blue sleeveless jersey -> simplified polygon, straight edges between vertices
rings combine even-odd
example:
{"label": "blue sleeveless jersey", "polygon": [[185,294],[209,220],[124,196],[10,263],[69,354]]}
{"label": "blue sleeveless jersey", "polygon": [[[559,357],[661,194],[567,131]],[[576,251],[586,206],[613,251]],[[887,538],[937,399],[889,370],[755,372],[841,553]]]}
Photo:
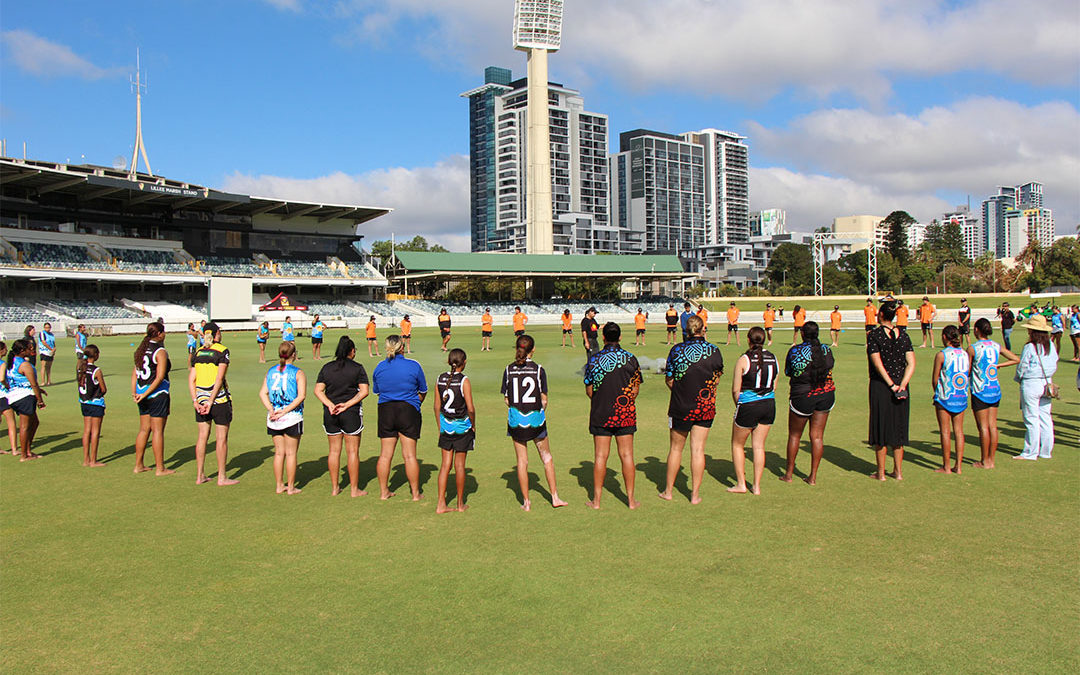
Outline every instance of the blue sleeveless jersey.
{"label": "blue sleeveless jersey", "polygon": [[968,392],[970,360],[966,351],[953,347],[948,347],[942,351],[944,358],[934,395],[933,401],[949,412],[956,413],[965,410],[968,404]]}
{"label": "blue sleeveless jersey", "polygon": [[284,323],[282,327],[282,340],[289,342],[296,340],[293,333],[293,327],[291,323]]}
{"label": "blue sleeveless jersey", "polygon": [[10,404],[27,397],[34,395],[29,378],[19,372],[19,368],[28,361],[22,357],[17,356],[13,359],[11,368],[6,372],[7,390],[7,398]]}
{"label": "blue sleeveless jersey", "polygon": [[81,355],[84,353],[87,342],[87,335],[81,332],[75,332],[75,350],[76,354]]}
{"label": "blue sleeveless jersey", "polygon": [[[271,404],[275,411],[286,407],[296,400],[298,393],[297,375],[300,369],[292,364],[287,364],[283,371],[277,366],[272,367],[267,373],[265,379]],[[293,410],[300,415],[303,411],[303,403]]]}
{"label": "blue sleeveless jersey", "polygon": [[972,378],[971,383],[972,395],[984,402],[989,404],[998,403],[1001,399],[1002,393],[998,378],[997,365],[999,361],[1000,347],[997,343],[989,340],[981,340],[972,344],[975,357],[971,370]]}
{"label": "blue sleeveless jersey", "polygon": [[325,328],[325,324],[319,320],[312,328],[311,333],[311,338],[321,339]]}
{"label": "blue sleeveless jersey", "polygon": [[1051,317],[1052,332],[1063,332],[1063,316],[1059,313],[1054,313]]}
{"label": "blue sleeveless jersey", "polygon": [[1080,313],[1075,313],[1070,316],[1069,324],[1070,326],[1070,333],[1075,334],[1080,332]]}

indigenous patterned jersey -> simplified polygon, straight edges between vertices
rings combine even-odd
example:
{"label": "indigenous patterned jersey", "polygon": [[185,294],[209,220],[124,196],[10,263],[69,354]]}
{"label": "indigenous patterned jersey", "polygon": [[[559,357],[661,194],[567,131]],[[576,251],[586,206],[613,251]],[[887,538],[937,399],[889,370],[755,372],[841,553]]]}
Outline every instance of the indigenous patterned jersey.
{"label": "indigenous patterned jersey", "polygon": [[998,377],[998,365],[1001,347],[996,343],[990,340],[978,340],[971,345],[975,356],[971,371],[972,380],[971,385],[973,395],[985,403],[995,404],[1001,400],[1002,393]]}
{"label": "indigenous patterned jersey", "polygon": [[[20,372],[21,365],[30,361],[21,356],[17,356],[12,359],[11,366],[6,373],[7,398],[9,403],[13,403],[26,397],[34,395],[34,391],[31,385],[30,380],[27,376]],[[31,368],[34,368],[33,364],[30,364]]]}
{"label": "indigenous patterned jersey", "polygon": [[[298,380],[299,368],[292,364],[287,364],[283,367],[275,366],[268,370],[265,379],[269,399],[275,412],[281,410],[293,403],[299,395]],[[277,430],[286,429],[303,421],[303,402],[294,409],[275,420],[271,420],[268,412],[267,419],[267,427]]]}
{"label": "indigenous patterned jersey", "polygon": [[166,365],[164,378],[154,391],[148,394],[146,398],[152,398],[162,394],[168,395],[170,390],[169,373],[171,369],[171,364],[164,347],[161,343],[150,342],[137,368],[136,381],[136,394],[146,393],[156,377],[157,359],[159,353],[165,353]]}
{"label": "indigenous patterned jersey", "polygon": [[700,337],[694,337],[674,346],[670,351],[666,363],[665,376],[673,379],[668,414],[672,419],[685,422],[710,420],[715,418],[716,387],[723,372],[723,358],[719,348]]}
{"label": "indigenous patterned jersey", "polygon": [[295,336],[293,330],[293,325],[289,322],[285,322],[283,325],[281,330],[282,334],[282,340],[285,341],[290,342],[295,340]]}
{"label": "indigenous patterned jersey", "polygon": [[616,345],[606,345],[603,349],[590,357],[585,369],[584,383],[592,387],[590,426],[612,428],[636,426],[636,409],[634,388],[641,383],[642,377],[638,361],[634,355]]}
{"label": "indigenous patterned jersey", "polygon": [[835,390],[831,372],[834,366],[834,356],[828,345],[817,344],[824,358],[816,368],[813,363],[813,343],[803,342],[791,347],[787,355],[785,365],[785,375],[790,378],[790,388],[789,395],[792,399],[804,396],[818,396]]}
{"label": "indigenous patterned jersey", "polygon": [[463,389],[467,377],[464,373],[452,371],[440,374],[437,381],[437,392],[441,400],[440,425],[440,432],[450,434],[464,434],[472,428],[472,423],[469,417]]}
{"label": "indigenous patterned jersey", "polygon": [[542,366],[530,360],[526,360],[523,364],[512,363],[505,368],[500,391],[509,402],[508,419],[508,427],[537,428],[544,426],[546,419],[541,396],[548,391],[546,373]]}
{"label": "indigenous patterned jersey", "polygon": [[311,338],[315,339],[319,339],[323,338],[323,334],[326,326],[320,319],[312,325],[311,334]]}
{"label": "indigenous patterned jersey", "polygon": [[970,367],[970,360],[966,351],[959,348],[949,347],[941,351],[944,358],[934,394],[933,401],[949,412],[956,413],[965,410],[968,404],[968,382]]}

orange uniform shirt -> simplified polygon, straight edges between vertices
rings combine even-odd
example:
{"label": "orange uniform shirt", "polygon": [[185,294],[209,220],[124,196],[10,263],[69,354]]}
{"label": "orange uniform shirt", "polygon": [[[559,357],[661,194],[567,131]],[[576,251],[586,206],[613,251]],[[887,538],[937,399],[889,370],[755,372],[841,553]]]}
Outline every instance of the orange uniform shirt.
{"label": "orange uniform shirt", "polygon": [[701,307],[696,314],[700,318],[702,319],[704,326],[707,326],[709,313],[704,307]]}
{"label": "orange uniform shirt", "polygon": [[562,326],[563,330],[572,330],[573,319],[572,315],[561,315],[562,322]]}
{"label": "orange uniform shirt", "polygon": [[407,337],[411,336],[411,330],[412,322],[408,320],[403,319],[400,324],[401,334],[403,337]]}
{"label": "orange uniform shirt", "polygon": [[527,317],[523,312],[519,312],[513,315],[513,330],[515,331],[524,330]]}
{"label": "orange uniform shirt", "polygon": [[794,312],[793,315],[794,327],[798,328],[802,327],[805,323],[806,319],[806,310],[801,308],[799,310]]}
{"label": "orange uniform shirt", "polygon": [[635,317],[635,328],[638,330],[644,330],[646,327],[646,316],[642,313],[638,313]]}
{"label": "orange uniform shirt", "polygon": [[368,339],[374,339],[377,337],[376,330],[376,323],[373,321],[369,321],[366,326],[365,332]]}
{"label": "orange uniform shirt", "polygon": [[900,305],[896,310],[896,325],[906,327],[909,325],[908,317],[909,319],[909,311],[907,305]]}
{"label": "orange uniform shirt", "polygon": [[771,309],[766,309],[763,313],[764,327],[767,329],[773,328],[776,314],[775,310]]}
{"label": "orange uniform shirt", "polygon": [[918,312],[919,318],[921,323],[931,323],[935,309],[932,304],[927,303],[919,306]]}
{"label": "orange uniform shirt", "polygon": [[876,325],[877,321],[877,309],[872,305],[868,305],[863,308],[865,320],[864,321],[865,325]]}
{"label": "orange uniform shirt", "polygon": [[740,311],[737,307],[730,307],[726,310],[727,320],[728,324],[737,324],[739,319]]}
{"label": "orange uniform shirt", "polygon": [[830,324],[831,330],[841,330],[842,320],[842,314],[839,310],[834,310],[830,315]]}

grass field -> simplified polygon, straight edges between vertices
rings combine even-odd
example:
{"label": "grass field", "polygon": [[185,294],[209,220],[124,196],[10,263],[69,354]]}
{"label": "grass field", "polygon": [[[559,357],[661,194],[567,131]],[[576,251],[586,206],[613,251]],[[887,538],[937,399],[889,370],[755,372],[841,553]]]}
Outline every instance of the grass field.
{"label": "grass field", "polygon": [[[403,488],[394,499],[331,497],[320,408],[311,396],[301,450],[300,496],[274,495],[270,444],[257,394],[263,372],[251,333],[225,336],[233,355],[229,378],[236,403],[229,464],[236,487],[194,486],[194,417],[186,401],[183,365],[174,372],[173,414],[165,438],[170,477],[132,474],[136,411],[128,396],[132,338],[96,338],[111,391],[101,447],[105,468],[81,468],[81,425],[72,378],[71,341],[64,340],[36,449],[44,458],[26,463],[0,456],[0,603],[2,672],[460,672],[511,673],[780,671],[785,672],[1077,672],[1080,667],[1080,480],[1080,398],[1073,384],[1077,366],[1063,362],[1057,378],[1065,394],[1054,406],[1058,436],[1053,461],[1010,462],[1023,440],[1015,385],[1008,383],[1001,411],[1002,447],[997,470],[978,470],[975,423],[969,414],[965,471],[958,477],[932,473],[940,458],[928,384],[932,351],[919,349],[905,481],[872,482],[873,454],[866,446],[866,367],[861,330],[846,330],[837,357],[838,404],[829,422],[818,486],[780,483],[787,416],[772,429],[763,496],[730,495],[730,371],[738,351],[726,346],[719,420],[711,432],[702,505],[691,507],[684,477],[671,504],[655,498],[667,451],[666,390],[661,376],[647,374],[641,391],[636,451],[639,511],[628,511],[612,459],[603,511],[584,507],[592,471],[587,402],[578,375],[582,350],[560,349],[556,326],[535,331],[551,384],[549,424],[561,495],[572,505],[555,511],[534,491],[532,513],[521,512],[498,383],[511,354],[509,329],[498,330],[493,354],[479,353],[479,329],[459,329],[452,344],[466,348],[479,412],[477,449],[469,457],[469,512],[435,515],[436,427],[427,402],[420,454],[426,499],[412,504]],[[415,353],[432,383],[445,363],[433,328],[414,332]],[[361,483],[377,495],[374,396],[361,446]],[[658,330],[650,330],[648,347],[629,349],[652,361],[667,355]],[[312,383],[318,368],[302,338],[303,367]],[[181,363],[184,338],[172,335],[167,344]],[[529,469],[542,487],[542,467],[534,452]],[[398,453],[391,484],[406,484]],[[810,463],[805,452],[797,463],[802,476]],[[339,332],[329,332],[326,349],[331,353]],[[370,374],[376,360],[360,356]]]}
{"label": "grass field", "polygon": [[[772,303],[776,307],[785,307],[787,317],[797,303],[809,311],[822,310],[831,310],[837,303],[842,310],[860,310],[865,304],[865,297],[839,299],[826,296],[818,298],[803,298],[791,300],[779,300],[772,298],[745,297],[736,299],[738,307],[745,312],[760,312],[764,310],[766,303]],[[1007,301],[1015,312],[1027,305],[1026,297],[1021,295],[1002,295],[998,296],[986,295],[971,296],[969,304],[974,309],[991,309],[999,307],[1001,303]],[[941,297],[930,295],[930,300],[939,309],[956,309],[960,307],[960,297],[947,296]],[[1064,294],[1053,301],[1060,307],[1065,307],[1080,303],[1080,295],[1072,294]],[[710,312],[725,310],[729,305],[730,299],[722,300],[705,300],[704,303]],[[923,294],[917,293],[899,295],[913,310],[920,305]],[[1038,299],[1040,308],[1049,299]],[[760,318],[755,315],[755,321]]]}

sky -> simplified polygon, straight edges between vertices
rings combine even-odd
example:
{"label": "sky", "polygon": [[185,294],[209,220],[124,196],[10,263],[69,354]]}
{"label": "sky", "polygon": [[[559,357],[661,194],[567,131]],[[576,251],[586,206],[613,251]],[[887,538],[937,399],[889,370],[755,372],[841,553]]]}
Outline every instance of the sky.
{"label": "sky", "polygon": [[[1080,2],[1068,0],[566,0],[562,49],[550,57],[550,78],[583,93],[587,111],[608,114],[613,152],[620,132],[640,128],[676,133],[712,127],[744,134],[751,151],[750,209],[785,208],[789,230],[809,232],[838,216],[906,210],[923,223],[970,199],[974,209],[999,186],[1041,181],[1059,234],[1075,233],[1080,215]],[[392,207],[394,213],[373,223],[369,239],[421,234],[454,250],[468,250],[468,111],[460,94],[483,83],[483,67],[496,64],[524,77],[525,55],[512,49],[513,0],[176,0],[167,3],[115,1],[3,2],[0,6],[0,131],[10,156],[41,160],[109,165],[132,158],[136,104],[129,81],[138,60],[150,86],[143,97],[143,136],[154,173],[200,185],[261,196]]]}

